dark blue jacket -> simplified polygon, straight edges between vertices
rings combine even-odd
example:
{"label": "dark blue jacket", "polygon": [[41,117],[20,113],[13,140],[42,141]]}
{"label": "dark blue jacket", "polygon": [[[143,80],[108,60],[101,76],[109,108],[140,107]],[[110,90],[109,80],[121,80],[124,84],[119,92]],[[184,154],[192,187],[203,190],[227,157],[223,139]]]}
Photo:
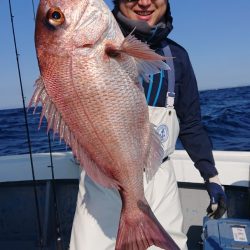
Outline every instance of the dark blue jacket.
{"label": "dark blue jacket", "polygon": [[[194,73],[188,54],[185,49],[170,39],[167,39],[161,43],[162,48],[169,45],[172,53],[175,70],[175,108],[180,124],[180,132],[179,137],[185,149],[194,163],[196,168],[199,170],[201,175],[205,180],[218,174],[215,165],[212,153],[212,144],[201,122],[201,116],[199,94],[196,79]],[[157,95],[160,79],[160,74],[154,76],[154,80],[152,86],[151,94],[148,96],[149,84],[147,83],[143,83],[146,98],[148,98],[148,104],[154,106],[158,106],[162,107],[165,106],[167,89],[168,89],[168,79],[167,73],[165,73],[161,87],[159,96]],[[162,49],[158,47],[157,52],[163,54]]]}
{"label": "dark blue jacket", "polygon": [[[174,58],[175,76],[176,81],[175,86],[175,108],[180,124],[180,132],[179,137],[185,149],[194,163],[195,167],[199,170],[201,175],[205,180],[218,174],[215,165],[212,153],[212,144],[202,124],[201,119],[199,96],[196,79],[193,70],[188,54],[185,49],[173,41],[167,38],[173,27],[172,24],[173,17],[172,19],[170,8],[168,4],[165,20],[154,27],[150,27],[144,22],[136,21],[129,19],[122,15],[122,14],[116,6],[113,13],[122,31],[125,36],[131,33],[132,29],[134,35],[139,39],[149,44],[151,48],[155,50],[158,54],[163,54],[163,48],[168,45],[170,46],[171,52]],[[167,78],[167,74],[165,71],[163,80],[160,86],[160,93],[158,90],[160,81],[160,74],[154,75],[153,80],[152,89],[149,96],[148,92],[149,88],[149,83],[143,83],[146,99],[148,99],[148,104],[154,106],[165,106],[168,81]]]}

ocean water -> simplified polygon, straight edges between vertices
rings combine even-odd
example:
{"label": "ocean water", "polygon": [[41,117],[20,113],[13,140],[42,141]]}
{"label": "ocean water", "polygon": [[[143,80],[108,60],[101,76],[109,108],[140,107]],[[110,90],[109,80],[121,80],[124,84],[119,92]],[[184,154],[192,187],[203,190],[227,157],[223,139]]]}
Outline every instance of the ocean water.
{"label": "ocean water", "polygon": [[[212,141],[214,150],[245,151],[250,151],[250,86],[243,87],[229,88],[224,89],[201,91],[200,94],[202,117],[203,123]],[[0,110],[0,156],[9,155],[24,154],[29,153],[27,134],[26,129],[23,108],[18,109],[12,109]],[[49,152],[49,141],[46,129],[46,122],[44,119],[39,130],[38,130],[41,108],[38,108],[36,113],[34,116],[31,109],[28,113],[28,123],[30,138],[32,153],[43,152]],[[56,136],[53,140],[53,135],[49,134],[53,152],[71,150]],[[182,149],[182,145],[179,141],[177,144],[177,149]]]}

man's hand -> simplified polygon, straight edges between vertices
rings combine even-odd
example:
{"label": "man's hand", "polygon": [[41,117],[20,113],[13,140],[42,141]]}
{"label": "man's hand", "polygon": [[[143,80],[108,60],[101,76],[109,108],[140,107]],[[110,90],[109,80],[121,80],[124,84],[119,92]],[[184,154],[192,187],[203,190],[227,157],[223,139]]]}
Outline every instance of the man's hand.
{"label": "man's hand", "polygon": [[226,211],[227,209],[227,198],[222,186],[219,180],[218,176],[216,176],[211,178],[205,183],[207,191],[209,195],[210,199],[210,203],[207,209],[207,215],[211,218],[217,219],[221,218]]}

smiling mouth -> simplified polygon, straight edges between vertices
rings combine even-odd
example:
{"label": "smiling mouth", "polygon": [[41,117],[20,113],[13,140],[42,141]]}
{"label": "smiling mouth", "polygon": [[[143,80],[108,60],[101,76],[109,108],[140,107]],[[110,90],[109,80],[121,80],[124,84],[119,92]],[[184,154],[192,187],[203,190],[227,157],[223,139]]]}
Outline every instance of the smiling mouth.
{"label": "smiling mouth", "polygon": [[154,11],[135,11],[136,14],[140,16],[147,16],[151,15]]}

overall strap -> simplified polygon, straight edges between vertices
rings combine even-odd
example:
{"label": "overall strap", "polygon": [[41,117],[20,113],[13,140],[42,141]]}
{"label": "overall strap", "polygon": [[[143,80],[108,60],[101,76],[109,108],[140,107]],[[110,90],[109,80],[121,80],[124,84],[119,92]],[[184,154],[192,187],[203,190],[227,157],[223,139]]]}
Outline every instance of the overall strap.
{"label": "overall strap", "polygon": [[170,70],[167,70],[168,78],[168,91],[166,97],[166,107],[172,107],[174,106],[175,92],[175,71],[173,59],[171,51],[169,45],[167,45],[167,46],[163,48],[164,55],[169,58],[167,61],[168,66],[169,64]]}

